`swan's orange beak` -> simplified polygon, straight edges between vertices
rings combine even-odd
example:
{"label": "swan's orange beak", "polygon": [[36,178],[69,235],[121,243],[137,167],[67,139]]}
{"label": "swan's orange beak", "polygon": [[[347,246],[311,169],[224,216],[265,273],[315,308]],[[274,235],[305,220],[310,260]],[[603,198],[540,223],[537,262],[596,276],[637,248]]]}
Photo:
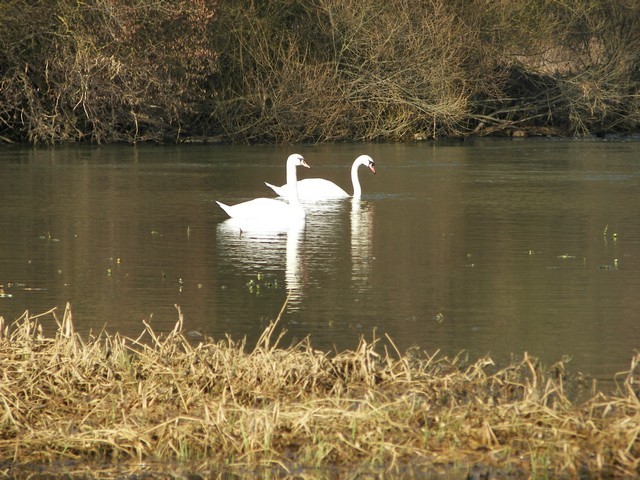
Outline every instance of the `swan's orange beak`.
{"label": "swan's orange beak", "polygon": [[369,168],[373,174],[376,174],[375,164],[372,163],[368,165]]}

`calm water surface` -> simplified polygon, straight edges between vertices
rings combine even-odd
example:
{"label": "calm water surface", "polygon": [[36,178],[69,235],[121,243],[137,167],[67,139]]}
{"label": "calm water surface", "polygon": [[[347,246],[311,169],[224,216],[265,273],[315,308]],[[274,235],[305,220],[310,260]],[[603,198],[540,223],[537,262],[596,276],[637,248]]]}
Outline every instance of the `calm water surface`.
{"label": "calm water surface", "polygon": [[[526,351],[549,364],[570,355],[570,367],[607,381],[626,367],[640,346],[640,141],[522,139],[433,144],[300,145],[293,147],[232,147],[222,146],[10,148],[0,149],[0,284],[4,285],[0,314],[11,321],[28,309],[32,315],[71,303],[78,332],[107,330],[133,336],[143,331],[142,320],[150,320],[158,332],[171,329],[178,317],[176,305],[183,311],[187,331],[211,336],[256,339],[291,294],[282,321],[289,341],[310,335],[313,345],[324,350],[355,348],[359,337],[390,336],[401,351],[413,346],[450,355],[466,350],[472,359],[488,354],[501,363]],[[377,176],[360,169],[364,198],[309,206],[305,225],[282,232],[249,231],[240,234],[214,200],[232,204],[259,196],[271,196],[263,181],[284,184],[284,161],[293,151],[303,154],[312,168],[300,172],[300,177],[325,176],[350,191],[348,168],[357,155],[368,152],[376,160]],[[45,325],[53,329],[53,318],[45,317]]]}

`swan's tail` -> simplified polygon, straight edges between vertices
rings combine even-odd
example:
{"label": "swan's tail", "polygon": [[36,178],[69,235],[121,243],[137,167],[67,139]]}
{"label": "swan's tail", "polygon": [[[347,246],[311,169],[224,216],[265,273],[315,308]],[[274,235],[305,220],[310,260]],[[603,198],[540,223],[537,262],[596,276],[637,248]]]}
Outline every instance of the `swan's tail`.
{"label": "swan's tail", "polygon": [[271,184],[267,182],[265,182],[265,185],[273,190],[278,196],[285,197],[286,195],[285,189],[283,187],[279,187]]}
{"label": "swan's tail", "polygon": [[231,213],[230,206],[218,201],[216,201],[217,204],[231,217],[232,217]]}

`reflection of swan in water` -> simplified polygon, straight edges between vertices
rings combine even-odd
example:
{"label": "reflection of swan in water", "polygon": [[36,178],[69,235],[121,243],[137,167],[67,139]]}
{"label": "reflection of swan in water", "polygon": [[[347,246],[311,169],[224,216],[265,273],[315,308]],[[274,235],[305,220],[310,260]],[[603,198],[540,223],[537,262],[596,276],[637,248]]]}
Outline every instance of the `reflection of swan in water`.
{"label": "reflection of swan in water", "polygon": [[372,244],[374,204],[355,198],[351,200],[351,252],[352,274],[353,284],[361,288],[368,285],[368,278],[370,273],[373,251]]}
{"label": "reflection of swan in water", "polygon": [[301,263],[301,258],[299,250],[301,241],[304,231],[304,224],[288,229],[286,237],[286,254],[285,277],[285,281],[287,289],[290,293],[288,305],[294,310],[298,309],[303,297],[303,285]]}
{"label": "reflection of swan in water", "polygon": [[308,214],[306,222],[305,241],[305,265],[308,269],[307,284],[323,288],[328,280],[327,275],[339,275],[344,268],[348,268],[349,256],[349,240],[346,220],[348,219],[348,203],[332,200],[321,202],[304,202]]}
{"label": "reflection of swan in water", "polygon": [[303,290],[302,271],[299,251],[301,240],[305,230],[305,223],[303,219],[299,222],[289,223],[288,228],[258,228],[231,218],[219,224],[217,228],[217,239],[221,249],[221,255],[234,266],[241,268],[243,272],[252,275],[265,272],[278,273],[284,268],[284,277],[286,289],[290,292],[288,309],[298,309],[303,297]]}

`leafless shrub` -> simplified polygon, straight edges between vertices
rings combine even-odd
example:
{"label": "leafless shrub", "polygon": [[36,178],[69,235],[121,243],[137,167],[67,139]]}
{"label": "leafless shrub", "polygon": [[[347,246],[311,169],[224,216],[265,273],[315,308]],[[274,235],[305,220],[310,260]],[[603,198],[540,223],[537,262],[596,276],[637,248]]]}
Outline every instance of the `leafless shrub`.
{"label": "leafless shrub", "polygon": [[475,20],[475,28],[487,33],[483,36],[493,48],[495,57],[501,59],[503,71],[510,72],[501,85],[501,94],[477,99],[473,116],[480,122],[474,132],[512,131],[516,129],[582,135],[596,133],[636,131],[640,123],[640,112],[638,108],[638,87],[640,55],[635,47],[640,39],[640,7],[632,2],[574,0],[567,2],[544,1],[537,2],[470,2],[473,15],[467,17]]}
{"label": "leafless shrub", "polygon": [[640,6],[635,2],[582,0],[518,2],[503,0],[400,0],[380,1],[300,0],[208,0],[150,1],[98,0],[91,2],[10,0],[0,13],[0,139],[39,142],[87,140],[96,141],[181,140],[188,136],[216,136],[239,142],[283,142],[353,140],[398,140],[452,136],[525,133],[586,135],[591,133],[634,132],[640,125],[639,74]]}
{"label": "leafless shrub", "polygon": [[0,31],[2,82],[0,97],[0,128],[14,137],[34,142],[48,142],[82,140],[103,141],[162,139],[166,136],[176,136],[198,116],[208,78],[215,72],[215,54],[210,47],[209,30],[213,20],[215,2],[207,0],[170,2],[124,1],[101,0],[94,2],[27,2],[12,0],[0,11]]}
{"label": "leafless shrub", "polygon": [[227,20],[219,31],[232,34],[224,38],[227,48],[219,48],[228,76],[221,84],[221,101],[216,107],[215,115],[227,132],[242,140],[264,139],[281,141],[359,139],[411,139],[416,130],[425,130],[434,136],[454,133],[457,125],[468,111],[467,103],[470,96],[491,89],[492,79],[485,73],[475,83],[469,81],[465,67],[477,63],[473,46],[474,38],[457,19],[455,14],[439,2],[345,2],[334,0],[317,0],[301,11],[300,4],[281,1],[269,2],[268,6],[249,2],[241,8],[236,4],[220,4],[220,17]]}

